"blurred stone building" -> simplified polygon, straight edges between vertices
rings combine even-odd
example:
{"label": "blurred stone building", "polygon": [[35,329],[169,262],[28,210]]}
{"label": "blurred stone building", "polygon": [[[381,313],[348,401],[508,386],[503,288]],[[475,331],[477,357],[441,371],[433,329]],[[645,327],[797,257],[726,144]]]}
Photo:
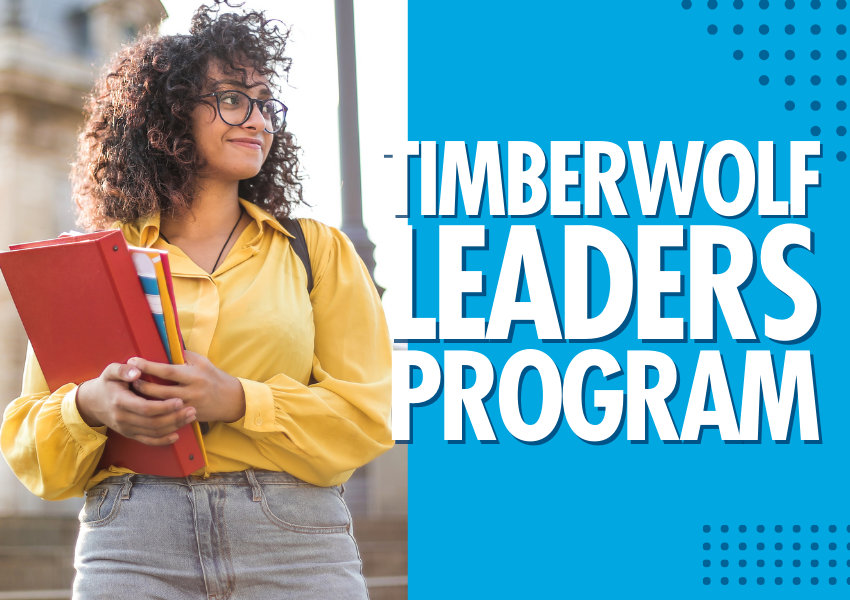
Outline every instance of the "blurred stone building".
{"label": "blurred stone building", "polygon": [[[74,153],[77,132],[82,123],[83,97],[90,92],[95,77],[106,57],[146,27],[157,24],[167,15],[159,0],[0,0],[0,179],[0,251],[14,243],[55,237],[62,231],[74,228],[74,213],[70,194],[69,165]],[[358,472],[347,486],[346,497],[354,514],[373,519],[406,520],[406,446],[400,446]],[[27,338],[4,282],[0,284],[0,411],[20,393]],[[33,497],[16,479],[4,461],[0,459],[0,516],[72,515],[79,511],[80,501],[46,502]]]}

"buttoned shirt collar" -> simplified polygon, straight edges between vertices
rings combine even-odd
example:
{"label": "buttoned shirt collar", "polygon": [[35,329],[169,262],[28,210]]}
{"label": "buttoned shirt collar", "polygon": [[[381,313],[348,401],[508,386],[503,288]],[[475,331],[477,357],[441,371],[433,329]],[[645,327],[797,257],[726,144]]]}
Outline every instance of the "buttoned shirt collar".
{"label": "buttoned shirt collar", "polygon": [[[260,231],[260,239],[262,236],[266,227],[270,227],[279,231],[290,238],[295,237],[283,227],[276,218],[268,212],[254,204],[246,200],[240,198],[239,202],[243,206],[250,217],[255,220]],[[131,228],[135,229],[139,232],[138,245],[142,247],[151,247],[160,237],[160,213],[158,212],[150,216],[142,219],[133,224]],[[256,240],[254,240],[248,245],[254,245]]]}

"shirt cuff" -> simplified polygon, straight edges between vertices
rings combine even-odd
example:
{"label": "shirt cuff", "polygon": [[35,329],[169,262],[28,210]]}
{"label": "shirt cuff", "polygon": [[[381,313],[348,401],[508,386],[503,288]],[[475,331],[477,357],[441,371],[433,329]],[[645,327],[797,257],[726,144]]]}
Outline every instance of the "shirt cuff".
{"label": "shirt cuff", "polygon": [[245,414],[240,420],[227,424],[242,431],[252,437],[262,437],[266,434],[277,432],[274,397],[271,389],[267,384],[247,379],[238,378],[243,388],[246,406]]}
{"label": "shirt cuff", "polygon": [[[76,403],[76,395],[78,386],[74,386],[71,390],[66,393],[62,401],[61,408],[61,414],[64,424],[74,439],[82,448],[85,454],[93,452],[106,442],[107,438],[106,434],[107,430],[107,426],[91,427],[86,424],[80,415]],[[56,391],[61,392],[62,388]]]}

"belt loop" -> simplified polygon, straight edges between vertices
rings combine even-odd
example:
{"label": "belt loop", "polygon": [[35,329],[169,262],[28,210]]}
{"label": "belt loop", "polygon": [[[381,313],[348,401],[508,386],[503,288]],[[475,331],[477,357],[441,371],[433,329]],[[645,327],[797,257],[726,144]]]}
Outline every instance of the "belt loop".
{"label": "belt loop", "polygon": [[253,502],[260,502],[262,499],[262,494],[260,485],[257,479],[253,468],[250,468],[245,471],[248,481],[252,487],[253,495]]}
{"label": "belt loop", "polygon": [[130,500],[130,491],[132,487],[133,483],[132,482],[132,478],[134,474],[131,473],[126,475],[124,484],[122,488],[122,492],[121,499],[124,500]]}

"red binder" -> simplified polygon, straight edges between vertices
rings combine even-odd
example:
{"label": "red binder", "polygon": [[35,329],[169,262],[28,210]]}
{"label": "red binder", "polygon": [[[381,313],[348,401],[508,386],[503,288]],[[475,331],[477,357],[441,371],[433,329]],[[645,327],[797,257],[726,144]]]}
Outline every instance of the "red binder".
{"label": "red binder", "polygon": [[[0,267],[51,392],[68,383],[79,383],[99,376],[109,363],[125,362],[134,355],[163,364],[168,360],[121,230],[111,230],[11,246],[10,251],[0,253]],[[138,473],[177,477],[186,476],[204,466],[202,443],[197,427],[192,424],[179,428],[179,441],[167,446],[149,446],[125,437],[111,430],[99,467],[121,466]],[[144,374],[146,380],[165,384],[170,383]]]}

